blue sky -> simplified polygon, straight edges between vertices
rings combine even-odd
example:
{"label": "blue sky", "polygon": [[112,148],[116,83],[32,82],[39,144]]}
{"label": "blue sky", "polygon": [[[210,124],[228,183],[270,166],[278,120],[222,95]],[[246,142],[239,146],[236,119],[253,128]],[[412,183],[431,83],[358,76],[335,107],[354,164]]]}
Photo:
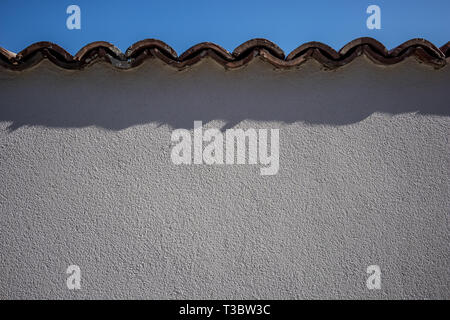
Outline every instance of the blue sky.
{"label": "blue sky", "polygon": [[[212,41],[231,51],[241,43],[252,38],[262,37],[277,43],[287,54],[302,43],[310,41],[321,41],[338,50],[349,41],[362,36],[369,36],[381,41],[390,49],[409,39],[418,37],[425,38],[440,46],[450,41],[450,0],[331,0],[327,1],[279,0],[266,1],[240,0],[187,0],[183,1],[143,0],[29,0],[25,1],[1,0],[0,21],[0,46],[16,52],[37,41],[49,41],[57,43],[74,55],[85,44],[100,40],[111,42],[124,52],[134,42],[147,38],[157,38],[169,44],[180,54],[194,44],[205,41]],[[81,30],[68,30],[66,26],[67,13],[66,8],[72,4],[78,5],[81,9]],[[369,30],[366,26],[367,17],[366,8],[372,4],[378,5],[381,9],[381,30]]]}

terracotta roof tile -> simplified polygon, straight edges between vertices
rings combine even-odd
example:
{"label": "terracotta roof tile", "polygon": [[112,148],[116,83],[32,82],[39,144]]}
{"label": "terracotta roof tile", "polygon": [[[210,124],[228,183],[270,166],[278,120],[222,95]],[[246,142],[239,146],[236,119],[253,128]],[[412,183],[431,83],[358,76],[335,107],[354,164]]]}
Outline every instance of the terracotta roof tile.
{"label": "terracotta roof tile", "polygon": [[127,69],[135,67],[147,59],[157,58],[176,68],[181,69],[194,64],[208,56],[212,58],[226,68],[233,69],[245,65],[258,56],[279,68],[295,68],[310,59],[314,59],[327,68],[334,69],[352,62],[357,56],[364,55],[376,64],[387,65],[395,64],[402,61],[406,58],[412,56],[424,63],[440,68],[450,62],[450,42],[439,48],[428,41],[423,39],[412,39],[391,50],[387,50],[385,46],[373,38],[359,38],[350,42],[338,51],[320,42],[311,42],[303,44],[294,50],[286,57],[282,49],[275,44],[265,39],[252,39],[240,45],[231,53],[214,43],[206,42],[195,45],[187,50],[179,56],[170,46],[160,40],[148,39],[137,42],[131,46],[123,53],[113,45],[107,42],[99,41],[84,46],[74,57],[58,45],[48,42],[40,42],[33,44],[16,54],[0,47],[0,65],[5,68],[13,70],[24,70],[46,59],[63,68],[70,69],[81,69],[93,63],[104,60],[118,68]]}

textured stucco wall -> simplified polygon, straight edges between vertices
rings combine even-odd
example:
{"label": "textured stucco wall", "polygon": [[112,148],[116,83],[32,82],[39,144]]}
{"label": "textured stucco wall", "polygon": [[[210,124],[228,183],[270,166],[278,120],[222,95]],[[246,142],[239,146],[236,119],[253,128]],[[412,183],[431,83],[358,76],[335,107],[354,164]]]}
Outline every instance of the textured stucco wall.
{"label": "textured stucco wall", "polygon": [[[25,72],[0,71],[0,298],[326,298],[450,298],[450,104],[450,68],[435,70],[410,60],[392,67],[379,67],[361,58],[338,71],[322,71],[314,61],[292,71],[273,71],[270,65],[257,60],[242,70],[225,71],[209,59],[182,73],[152,60],[133,71],[120,71],[98,64],[82,72],[61,70],[47,62]],[[207,127],[280,128],[280,170],[276,176],[261,176],[256,165],[212,166],[200,165],[174,166],[170,158],[170,133],[175,128],[193,128],[193,120],[202,120]],[[72,263],[80,266],[82,274],[81,291],[71,291],[66,288],[66,267]],[[368,290],[366,268],[374,263],[382,269],[382,290]]]}

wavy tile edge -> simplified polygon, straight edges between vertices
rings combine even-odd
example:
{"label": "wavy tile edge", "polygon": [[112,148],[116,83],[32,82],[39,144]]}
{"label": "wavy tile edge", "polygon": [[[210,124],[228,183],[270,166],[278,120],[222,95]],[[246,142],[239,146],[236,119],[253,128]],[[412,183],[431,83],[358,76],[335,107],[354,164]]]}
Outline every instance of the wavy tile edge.
{"label": "wavy tile edge", "polygon": [[73,56],[56,44],[49,42],[38,42],[33,44],[16,54],[6,49],[0,47],[0,65],[7,69],[19,71],[32,67],[46,58],[61,68],[79,70],[99,61],[105,61],[120,69],[130,69],[138,66],[148,59],[156,58],[178,69],[182,69],[195,64],[206,57],[210,57],[227,69],[235,69],[246,65],[256,57],[260,57],[277,68],[286,69],[298,67],[309,59],[314,59],[328,69],[335,69],[352,62],[356,57],[364,55],[376,64],[385,65],[392,65],[400,62],[409,57],[415,57],[418,61],[432,66],[437,69],[444,67],[450,60],[450,42],[439,48],[425,39],[414,39],[407,41],[391,50],[387,50],[383,44],[372,38],[365,37],[356,39],[348,43],[338,51],[320,42],[309,42],[301,45],[286,56],[282,49],[272,42],[265,39],[253,39],[245,42],[239,46],[231,53],[215,43],[207,42],[196,44],[178,56],[175,50],[162,41],[155,39],[147,39],[137,42],[129,47],[124,53],[110,43],[102,41],[90,43],[79,50],[77,54]]}

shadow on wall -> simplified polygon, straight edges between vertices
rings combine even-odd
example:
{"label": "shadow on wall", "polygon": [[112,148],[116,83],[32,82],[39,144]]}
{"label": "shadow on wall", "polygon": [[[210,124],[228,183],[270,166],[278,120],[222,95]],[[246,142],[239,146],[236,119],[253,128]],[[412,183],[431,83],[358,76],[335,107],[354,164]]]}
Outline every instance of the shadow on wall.
{"label": "shadow on wall", "polygon": [[197,68],[181,72],[151,62],[133,71],[122,71],[99,65],[94,66],[83,71],[67,71],[43,64],[31,71],[0,73],[0,121],[12,122],[9,129],[14,130],[22,126],[73,127],[97,126],[112,130],[120,130],[134,125],[150,123],[168,124],[175,128],[193,128],[193,120],[201,120],[206,123],[212,120],[224,120],[227,124],[223,129],[231,127],[243,120],[294,122],[301,121],[312,124],[343,125],[359,122],[375,112],[395,114],[414,112],[444,116],[450,116],[450,68],[434,70],[411,61],[392,67],[381,67],[362,61],[355,61],[350,66],[334,71],[322,71],[312,62],[297,70],[285,71],[275,71],[267,64],[256,62],[241,70],[226,71],[211,62],[203,63]]}

